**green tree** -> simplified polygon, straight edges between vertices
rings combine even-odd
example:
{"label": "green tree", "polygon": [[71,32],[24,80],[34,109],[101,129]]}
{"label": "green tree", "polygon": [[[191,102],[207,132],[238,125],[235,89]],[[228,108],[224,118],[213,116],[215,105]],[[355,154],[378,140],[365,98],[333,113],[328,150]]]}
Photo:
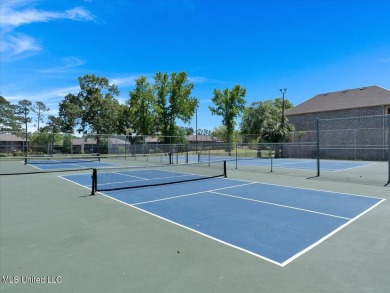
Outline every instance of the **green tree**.
{"label": "green tree", "polygon": [[219,126],[214,128],[211,133],[213,137],[219,140],[226,140],[226,127],[223,125],[219,125]]}
{"label": "green tree", "polygon": [[161,135],[161,141],[165,143],[176,143],[174,136],[178,135],[178,128],[175,123],[177,119],[182,121],[185,123],[189,122],[193,115],[198,104],[198,100],[194,97],[190,97],[192,91],[195,85],[189,81],[186,72],[172,73],[170,76],[166,73],[159,73],[154,76],[155,81],[154,90],[156,98],[156,114],[157,112],[156,121],[157,129]]}
{"label": "green tree", "polygon": [[97,134],[108,133],[115,133],[118,127],[119,102],[114,97],[119,95],[119,88],[115,85],[110,85],[108,79],[102,77],[98,77],[92,74],[93,75],[86,75],[79,78],[79,82],[81,90],[78,95],[82,102],[82,106],[81,129],[83,133],[93,132]]}
{"label": "green tree", "polygon": [[50,109],[42,102],[38,101],[39,102],[35,102],[35,103],[32,107],[32,111],[36,113],[37,115],[37,120],[36,118],[37,126],[37,128],[39,132],[40,126],[40,122],[44,123],[45,113],[46,111],[47,113]]}
{"label": "green tree", "polygon": [[[85,134],[92,133],[98,134],[109,133],[116,133],[119,127],[120,104],[115,97],[119,95],[119,91],[116,85],[110,85],[108,79],[102,77],[98,77],[92,74],[79,77],[80,92],[76,95],[72,94],[68,94],[60,104],[59,114],[64,122],[63,130],[72,131],[78,126],[77,132]],[[97,144],[99,144],[99,135]]]}
{"label": "green tree", "polygon": [[290,123],[289,124],[287,118],[282,125],[281,121],[277,121],[271,118],[267,118],[263,123],[260,129],[260,138],[262,142],[274,143],[285,142],[289,140],[289,133],[293,131],[294,128]]}
{"label": "green tree", "polygon": [[49,140],[49,146],[47,151],[48,155],[54,153],[54,146],[57,145],[62,145],[63,143],[63,135],[59,133],[62,131],[63,122],[61,118],[52,115],[48,115],[48,120],[45,126],[40,128],[39,132],[41,133],[45,133],[49,134],[50,139]]}
{"label": "green tree", "polygon": [[5,97],[0,96],[0,130],[3,131],[10,131],[14,132],[19,133],[23,132],[22,125],[21,126],[22,121],[22,117],[21,117],[16,114],[17,106],[13,104],[12,104],[4,98]]}
{"label": "green tree", "polygon": [[46,126],[41,129],[43,129],[44,128],[46,132],[53,133],[59,133],[62,131],[63,123],[61,117],[57,117],[49,114],[48,119]]}
{"label": "green tree", "polygon": [[[286,133],[292,127],[288,123],[287,119],[285,117],[284,129],[277,129],[276,126],[279,128],[283,126],[282,119],[282,98],[275,98],[277,99],[254,102],[244,110],[240,126],[241,132],[244,136],[244,142],[251,142],[260,141],[275,142],[276,137],[282,138],[276,133]],[[293,104],[289,100],[285,99],[284,110],[292,108]],[[270,135],[271,132],[275,134]],[[270,130],[274,129],[274,131]]]}
{"label": "green tree", "polygon": [[[61,131],[65,133],[73,133],[78,125],[80,125],[83,114],[83,102],[78,95],[74,95],[69,93],[65,96],[63,101],[59,105],[59,116],[62,121],[61,126]],[[78,131],[82,132],[79,128]]]}
{"label": "green tree", "polygon": [[128,135],[133,133],[132,126],[130,107],[127,105],[121,104],[120,106],[119,104],[118,114],[117,133],[120,134]]}
{"label": "green tree", "polygon": [[26,142],[25,147],[25,154],[27,157],[28,149],[28,122],[29,124],[32,120],[29,116],[29,115],[33,108],[32,107],[32,102],[28,100],[24,99],[24,100],[19,101],[16,107],[16,114],[21,116],[22,118],[22,120],[25,125],[25,138]]}
{"label": "green tree", "polygon": [[222,117],[222,123],[226,128],[225,136],[227,144],[232,142],[234,130],[236,123],[236,119],[243,112],[246,101],[244,98],[246,93],[246,89],[241,87],[240,85],[236,85],[231,91],[227,88],[223,91],[218,90],[214,88],[214,96],[211,101],[214,103],[215,107],[210,106],[209,109],[213,115],[217,115]]}
{"label": "green tree", "polygon": [[156,103],[156,98],[153,93],[153,87],[150,85],[145,76],[141,76],[136,80],[136,84],[135,89],[129,92],[130,99],[126,102],[130,107],[129,111],[130,113],[130,119],[134,133],[134,134],[139,135],[151,135],[155,134],[156,126],[156,113],[155,109]]}

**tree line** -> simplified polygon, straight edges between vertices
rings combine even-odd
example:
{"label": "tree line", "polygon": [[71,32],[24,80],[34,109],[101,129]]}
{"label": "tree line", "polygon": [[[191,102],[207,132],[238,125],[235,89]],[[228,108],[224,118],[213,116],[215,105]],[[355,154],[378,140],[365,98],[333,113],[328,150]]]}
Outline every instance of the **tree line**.
{"label": "tree line", "polygon": [[[140,135],[159,135],[161,143],[176,143],[185,135],[195,134],[194,128],[177,126],[177,122],[190,123],[199,105],[199,100],[191,94],[195,84],[190,82],[185,72],[171,74],[158,72],[153,78],[153,83],[149,82],[147,77],[141,75],[135,82],[135,88],[128,93],[128,98],[123,105],[117,100],[120,92],[116,84],[111,84],[107,78],[88,74],[78,78],[80,90],[77,94],[68,93],[59,104],[59,116],[50,115],[46,116],[49,109],[43,102],[20,101],[16,104],[12,104],[0,95],[0,125],[1,131],[27,132],[27,124],[35,121],[38,133],[55,133],[110,134],[121,134],[133,137]],[[285,117],[282,122],[282,98],[255,102],[245,108],[246,89],[237,84],[231,89],[227,88],[223,90],[214,89],[212,101],[213,106],[209,106],[210,114],[220,116],[223,124],[212,131],[204,129],[198,129],[198,135],[209,135],[214,133],[228,143],[232,142],[236,134],[237,118],[241,115],[240,134],[255,134],[260,141],[271,142],[278,142],[289,139],[287,133],[293,129]],[[284,110],[292,108],[292,104],[286,99],[284,103]],[[45,121],[47,117],[45,126],[41,126]]]}

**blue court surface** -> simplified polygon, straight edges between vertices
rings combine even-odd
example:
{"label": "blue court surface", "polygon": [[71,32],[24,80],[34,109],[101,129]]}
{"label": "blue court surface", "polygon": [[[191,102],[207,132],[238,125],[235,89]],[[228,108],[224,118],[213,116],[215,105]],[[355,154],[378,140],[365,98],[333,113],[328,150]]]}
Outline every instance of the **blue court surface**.
{"label": "blue court surface", "polygon": [[93,168],[106,167],[111,167],[118,166],[115,164],[96,161],[71,160],[57,160],[53,159],[53,160],[44,161],[36,160],[38,161],[30,160],[28,164],[29,165],[40,170],[46,170],[79,169]]}
{"label": "blue court surface", "polygon": [[[130,206],[182,227],[280,266],[284,266],[325,240],[367,212],[381,203],[384,199],[364,196],[266,184],[223,178],[214,178],[200,181],[196,181],[159,186],[112,191],[107,191],[99,193]],[[91,186],[91,174],[60,176],[64,179],[88,188]],[[153,174],[155,170],[149,170],[149,176],[145,172],[136,178],[147,180],[161,174]],[[123,174],[119,174],[114,181],[129,180],[122,178]]]}
{"label": "blue court surface", "polygon": [[[285,158],[272,159],[272,162],[270,158],[252,158],[238,157],[237,162],[238,166],[251,166],[266,167],[270,167],[272,163],[273,168],[308,170],[317,171],[317,163],[316,159],[283,159]],[[372,162],[343,161],[332,160],[321,160],[320,165],[320,169],[323,171],[334,172],[347,170],[367,166],[373,164]],[[225,156],[203,156],[200,161],[206,161],[226,160],[230,164],[236,164],[236,159],[234,155],[229,157]],[[189,157],[189,161],[193,162],[199,159],[194,156]]]}

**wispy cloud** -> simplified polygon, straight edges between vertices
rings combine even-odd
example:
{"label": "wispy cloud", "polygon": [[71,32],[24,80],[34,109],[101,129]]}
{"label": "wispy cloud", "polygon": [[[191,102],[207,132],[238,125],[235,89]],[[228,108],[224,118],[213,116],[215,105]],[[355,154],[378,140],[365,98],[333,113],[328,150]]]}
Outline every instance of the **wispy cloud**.
{"label": "wispy cloud", "polygon": [[2,61],[11,61],[16,59],[25,57],[27,53],[35,53],[42,50],[42,46],[32,37],[24,34],[16,33],[14,30],[21,26],[39,22],[48,22],[57,20],[90,21],[94,20],[94,16],[88,11],[81,7],[76,7],[63,12],[53,11],[39,10],[31,7],[36,1],[28,0],[10,0],[0,5],[0,17],[1,19],[0,26],[2,38],[1,57]]}
{"label": "wispy cloud", "polygon": [[42,49],[41,47],[35,39],[27,35],[23,34],[15,34],[13,35],[9,35],[5,37],[2,41],[2,45],[0,51],[9,59],[10,59],[16,56],[20,56],[27,52],[33,53],[34,52],[41,51]]}
{"label": "wispy cloud", "polygon": [[124,77],[120,77],[110,78],[110,83],[119,86],[133,86],[136,84],[135,80],[139,78],[142,75],[148,77],[150,76],[147,74],[141,74],[139,75],[132,75]]}
{"label": "wispy cloud", "polygon": [[39,70],[39,72],[48,73],[63,73],[70,70],[74,68],[85,64],[85,61],[77,57],[64,57],[63,60],[62,59],[64,65],[56,67]]}
{"label": "wispy cloud", "polygon": [[76,86],[64,87],[51,89],[44,91],[38,91],[31,95],[31,92],[24,92],[2,93],[6,98],[8,100],[14,103],[15,102],[25,99],[29,100],[33,102],[39,101],[51,103],[56,103],[58,106],[58,102],[62,100],[67,94],[71,93],[75,94],[79,92],[80,89],[78,85]]}
{"label": "wispy cloud", "polygon": [[11,1],[7,2],[1,6],[0,10],[1,20],[2,18],[1,25],[3,27],[16,27],[37,22],[48,22],[54,20],[60,20],[65,19],[77,21],[90,21],[94,19],[94,16],[88,11],[81,7],[77,7],[67,10],[63,12],[53,11],[38,10],[33,8],[23,8],[34,1],[24,0],[26,1]]}
{"label": "wispy cloud", "polygon": [[205,83],[209,84],[220,83],[224,83],[223,81],[212,79],[206,77],[200,76],[189,76],[188,79],[189,81],[194,83],[197,84],[201,84],[199,83],[205,84]]}

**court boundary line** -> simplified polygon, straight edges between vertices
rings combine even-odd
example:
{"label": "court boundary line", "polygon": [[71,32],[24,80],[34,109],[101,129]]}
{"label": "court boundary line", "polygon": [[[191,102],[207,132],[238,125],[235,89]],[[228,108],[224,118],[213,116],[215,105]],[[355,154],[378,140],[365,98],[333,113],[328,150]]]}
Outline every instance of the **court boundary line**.
{"label": "court boundary line", "polygon": [[198,194],[205,193],[217,190],[222,190],[231,188],[235,188],[248,185],[254,184],[256,183],[250,183],[246,184],[243,184],[232,186],[218,188],[210,190],[203,191],[191,193],[188,193],[183,195],[173,196],[165,198],[154,200],[147,201],[130,204],[135,206],[137,205],[153,203],[162,201],[174,199],[179,198],[186,197]]}
{"label": "court boundary line", "polygon": [[[240,247],[236,246],[232,244],[204,233],[189,227],[178,223],[158,215],[145,210],[141,208],[134,205],[130,204],[106,194],[99,192],[102,195],[109,198],[122,204],[124,204],[137,210],[147,214],[155,217],[166,222],[170,223],[190,231],[207,238],[218,242],[225,245],[246,253],[279,266],[283,267],[285,266],[281,263],[277,262],[273,260]],[[204,193],[206,192],[201,192]]]}
{"label": "court boundary line", "polygon": [[358,219],[376,207],[384,201],[386,200],[384,199],[383,199],[379,201],[374,205],[364,211],[345,223],[323,237],[311,245],[302,250],[284,262],[282,263],[284,267],[285,266],[296,259],[312,249],[320,244],[337,233],[338,232]]}
{"label": "court boundary line", "polygon": [[374,162],[371,163],[362,165],[348,168],[338,170],[330,171],[328,172],[339,172],[348,170],[360,168],[373,165],[378,164]]}
{"label": "court boundary line", "polygon": [[[377,197],[361,195],[346,193],[322,190],[317,189],[305,188],[290,186],[286,186],[282,185],[249,181],[240,180],[228,178],[217,178],[219,179],[232,180],[242,182],[247,182],[248,184],[243,185],[248,185],[255,184],[276,186],[285,187],[296,189],[317,191],[336,194],[340,194],[361,197],[371,198],[380,200],[376,204],[372,205],[372,206],[348,221],[309,246],[299,252],[288,259],[281,263],[250,251],[209,235],[173,221],[158,215],[145,210],[135,205],[139,205],[142,203],[130,204],[102,192],[96,192],[102,195],[118,202],[126,205],[165,221],[208,238],[256,257],[277,265],[281,267],[284,267],[296,259],[320,244],[332,236],[367,213],[385,201],[387,199]],[[68,181],[76,184],[87,189],[92,190],[87,186],[85,186],[78,183],[70,180],[61,176],[58,176]],[[225,189],[233,188],[233,186],[222,188]],[[201,193],[206,193],[210,191],[202,191]],[[154,202],[158,201],[162,201],[162,199],[153,201]],[[86,175],[84,174],[73,174],[76,175]],[[183,195],[179,196],[183,198]],[[190,196],[191,194],[186,195]]]}
{"label": "court boundary line", "polygon": [[355,196],[360,197],[373,198],[382,200],[382,199],[386,200],[385,199],[380,197],[372,196],[357,194],[343,192],[329,191],[321,189],[309,188],[301,187],[297,187],[289,185],[284,185],[272,183],[265,183],[253,181],[248,181],[239,179],[227,178],[223,178],[227,180],[232,180],[244,182],[252,182],[257,183],[263,185],[267,185],[284,187],[297,189],[306,190],[318,191],[322,192],[339,194]]}
{"label": "court boundary line", "polygon": [[238,199],[242,200],[251,201],[264,204],[271,205],[283,208],[291,209],[310,213],[337,218],[338,218],[350,221],[353,218],[349,218],[341,216],[319,212],[318,211],[305,209],[291,206],[279,204],[265,201],[248,198],[243,197],[239,196],[231,195],[223,193],[221,193],[213,191],[207,191],[207,192],[224,196]]}

